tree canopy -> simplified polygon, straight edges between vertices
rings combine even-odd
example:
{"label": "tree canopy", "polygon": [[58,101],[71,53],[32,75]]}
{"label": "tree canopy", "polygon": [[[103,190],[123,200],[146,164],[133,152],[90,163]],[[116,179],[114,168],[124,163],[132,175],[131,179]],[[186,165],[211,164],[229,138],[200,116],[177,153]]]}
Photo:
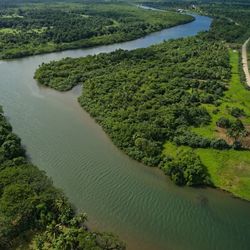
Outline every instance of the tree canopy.
{"label": "tree canopy", "polygon": [[[234,119],[245,115],[243,110],[233,108],[229,111],[232,118],[229,122],[221,117],[217,123],[219,127],[227,128],[227,135],[233,139],[234,144],[224,138],[211,138],[196,134],[194,129],[212,123],[211,114],[207,109],[209,105],[215,107],[214,112],[220,106],[225,92],[228,88],[228,83],[231,76],[231,68],[229,62],[228,44],[238,44],[247,35],[247,29],[244,22],[246,15],[241,16],[238,7],[233,11],[237,21],[229,20],[230,12],[225,11],[228,15],[217,14],[216,4],[212,12],[216,16],[209,32],[202,33],[194,37],[165,42],[161,44],[144,49],[129,51],[118,50],[111,53],[74,59],[68,58],[59,61],[41,65],[35,74],[35,78],[42,84],[62,91],[66,91],[79,84],[83,84],[83,91],[79,101],[83,108],[88,111],[110,136],[116,145],[133,158],[151,166],[161,166],[165,160],[163,154],[163,146],[166,141],[170,141],[178,146],[187,146],[193,148],[210,148],[219,150],[240,149],[239,143],[242,137],[246,136],[245,128],[241,129],[238,121]],[[198,181],[190,181],[183,179],[175,183],[192,185],[209,183],[205,170]],[[205,5],[203,5],[204,11],[210,9]],[[194,166],[199,166],[197,158]],[[190,158],[193,159],[193,155],[189,152]],[[168,173],[171,177],[171,171],[164,171]],[[204,168],[201,164],[199,171]],[[240,30],[245,30],[241,34]]]}
{"label": "tree canopy", "polygon": [[90,3],[86,4],[76,3],[60,3],[56,4],[40,4],[7,6],[0,9],[0,59],[12,58],[73,48],[80,48],[125,41],[137,38],[149,33],[160,30],[164,28],[192,21],[194,17],[171,12],[161,12],[145,10],[125,3],[116,4],[114,3]]}
{"label": "tree canopy", "polygon": [[28,161],[23,148],[19,137],[12,132],[12,127],[5,117],[1,108],[0,115],[0,249],[12,249],[22,241],[22,236],[28,234],[32,234],[33,236],[31,249],[115,249],[125,249],[125,245],[119,241],[117,237],[107,233],[92,232],[85,226],[86,214],[76,214],[72,206],[62,192],[54,187],[51,180],[46,175],[46,174]]}

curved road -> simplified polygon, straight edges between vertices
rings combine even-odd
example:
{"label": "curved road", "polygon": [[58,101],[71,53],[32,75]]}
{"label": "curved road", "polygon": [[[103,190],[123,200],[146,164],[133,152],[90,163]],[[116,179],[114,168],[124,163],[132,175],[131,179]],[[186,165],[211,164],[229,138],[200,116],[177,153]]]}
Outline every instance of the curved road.
{"label": "curved road", "polygon": [[242,60],[243,68],[246,78],[246,82],[249,87],[250,87],[250,77],[248,65],[248,60],[247,49],[247,45],[250,39],[250,38],[243,44],[242,49]]}

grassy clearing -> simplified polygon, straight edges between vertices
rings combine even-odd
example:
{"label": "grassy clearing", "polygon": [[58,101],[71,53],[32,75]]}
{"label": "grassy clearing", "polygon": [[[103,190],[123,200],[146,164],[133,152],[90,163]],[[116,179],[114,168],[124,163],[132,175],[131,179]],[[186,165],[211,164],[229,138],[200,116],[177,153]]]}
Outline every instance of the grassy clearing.
{"label": "grassy clearing", "polygon": [[[246,199],[246,200],[250,200],[250,151],[246,151],[226,150],[222,151],[213,149],[194,149],[195,153],[199,155],[203,164],[207,167],[211,180],[215,186],[232,193],[236,196]],[[186,150],[191,148],[184,146],[178,147],[170,142],[166,142],[163,153],[174,158],[179,150]]]}
{"label": "grassy clearing", "polygon": [[22,18],[24,17],[16,14],[12,14],[14,15],[4,15],[0,17],[3,18],[7,18],[5,19],[16,18]]}
{"label": "grassy clearing", "polygon": [[[220,117],[224,117],[229,119],[233,119],[231,115],[229,114],[229,110],[233,107],[237,107],[243,109],[245,112],[246,116],[242,118],[244,125],[249,126],[250,124],[250,92],[246,90],[244,85],[240,83],[240,78],[238,65],[239,59],[239,52],[230,50],[230,62],[232,69],[232,75],[228,91],[227,90],[224,97],[223,97],[221,105],[218,108],[213,105],[208,104],[202,105],[207,109],[210,114],[212,118],[212,122],[207,126],[202,127],[198,128],[193,128],[193,131],[205,137],[212,138],[216,137],[217,132],[216,129],[216,122]],[[212,112],[216,110],[216,114]]]}
{"label": "grassy clearing", "polygon": [[200,157],[202,161],[207,167],[212,180],[215,186],[216,186],[233,193],[234,195],[250,200],[250,151],[244,151],[228,150],[222,151],[210,149],[199,149],[195,151]]}
{"label": "grassy clearing", "polygon": [[41,28],[37,29],[39,28],[33,29],[30,30],[33,32],[35,32],[39,34],[44,33],[47,29],[47,27],[43,27]]}
{"label": "grassy clearing", "polygon": [[[230,192],[234,194],[235,196],[250,200],[250,151],[222,150],[209,149],[193,149],[199,155],[203,163],[207,168],[212,181],[215,186]],[[212,121],[210,125],[199,128],[194,128],[193,130],[200,135],[212,138],[216,137],[216,121],[222,116],[232,119],[227,110],[231,107],[236,107],[243,108],[247,116],[241,119],[245,125],[250,125],[250,93],[240,82],[240,78],[238,65],[239,59],[239,53],[230,50],[230,63],[232,67],[232,75],[228,90],[222,100],[222,104],[218,107],[211,105],[205,105],[209,112],[212,118]],[[164,147],[163,155],[175,157],[178,150],[186,150],[190,147],[178,147],[168,141]],[[214,114],[212,111],[218,108],[218,113]]]}
{"label": "grassy clearing", "polygon": [[0,33],[17,34],[19,31],[18,30],[10,28],[1,28],[0,31]]}

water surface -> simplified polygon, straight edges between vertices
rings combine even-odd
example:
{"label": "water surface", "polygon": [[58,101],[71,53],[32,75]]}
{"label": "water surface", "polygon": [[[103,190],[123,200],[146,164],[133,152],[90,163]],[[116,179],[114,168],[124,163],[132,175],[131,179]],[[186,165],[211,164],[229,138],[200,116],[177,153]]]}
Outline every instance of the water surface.
{"label": "water surface", "polygon": [[134,249],[213,250],[217,249],[221,250],[250,249],[250,204],[234,198],[223,192],[211,189],[180,188],[176,186],[158,170],[147,167],[132,160],[116,148],[102,130],[78,104],[76,99],[80,92],[80,86],[68,93],[60,93],[50,89],[38,86],[33,79],[34,72],[39,64],[53,60],[58,60],[67,56],[76,57],[105,52],[109,52],[120,48],[129,50],[149,46],[170,39],[194,35],[209,28],[211,22],[211,18],[198,16],[194,22],[158,32],[134,41],[82,50],[75,50],[35,56],[16,60],[0,62],[0,101],[16,132],[22,139],[33,162],[46,172],[53,179],[56,186],[62,188],[73,203],[79,210],[84,209],[88,214],[89,220],[94,228],[116,232],[128,245],[128,249]]}

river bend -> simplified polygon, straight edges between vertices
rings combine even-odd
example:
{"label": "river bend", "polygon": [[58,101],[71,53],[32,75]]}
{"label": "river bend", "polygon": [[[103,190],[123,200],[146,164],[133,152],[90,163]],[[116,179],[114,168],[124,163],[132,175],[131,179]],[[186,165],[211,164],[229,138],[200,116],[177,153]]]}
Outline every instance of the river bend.
{"label": "river bend", "polygon": [[39,86],[33,79],[34,73],[39,64],[67,57],[77,57],[112,51],[120,48],[128,50],[145,47],[159,43],[165,40],[195,35],[200,31],[208,30],[211,23],[211,18],[196,15],[196,21],[151,34],[137,40],[111,45],[79,50],[74,50],[34,56],[21,59],[0,62],[0,101],[13,126],[14,130],[21,138],[32,161],[45,171],[53,180],[56,186],[63,190],[78,210],[84,209],[87,213],[92,227],[102,230],[108,230],[117,233],[128,245],[128,249],[184,250],[222,250],[249,249],[250,243],[250,203],[235,199],[226,193],[208,188],[204,189],[182,188],[176,186],[158,170],[150,168],[132,160],[114,146],[102,130],[77,103],[77,97],[82,87],[78,87],[67,93],[60,93],[50,89]]}

